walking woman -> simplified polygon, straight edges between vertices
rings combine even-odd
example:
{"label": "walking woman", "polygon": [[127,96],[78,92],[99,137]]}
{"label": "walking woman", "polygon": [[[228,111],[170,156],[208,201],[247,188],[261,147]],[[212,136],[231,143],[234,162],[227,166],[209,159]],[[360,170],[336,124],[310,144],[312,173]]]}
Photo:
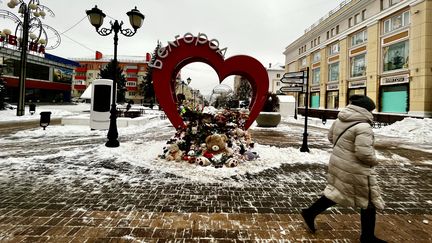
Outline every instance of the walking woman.
{"label": "walking woman", "polygon": [[369,97],[362,95],[354,95],[349,98],[350,104],[339,112],[338,118],[332,125],[329,131],[328,136],[329,141],[333,144],[333,148],[328,167],[327,185],[324,191],[324,195],[320,198],[307,209],[303,209],[301,213],[307,226],[312,233],[315,233],[315,227],[314,223],[315,217],[324,211],[328,208],[337,204],[348,207],[357,207],[361,208],[361,231],[360,242],[386,242],[377,238],[374,233],[376,217],[376,208],[383,209],[384,203],[381,197],[374,168],[377,164],[374,147],[374,137],[371,125],[373,118],[371,111],[375,109],[375,104]]}

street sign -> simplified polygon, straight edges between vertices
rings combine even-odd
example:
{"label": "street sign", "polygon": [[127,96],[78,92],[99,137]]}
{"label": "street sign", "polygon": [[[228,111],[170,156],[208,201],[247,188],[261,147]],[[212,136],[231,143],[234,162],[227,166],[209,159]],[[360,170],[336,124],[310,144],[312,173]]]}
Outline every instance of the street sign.
{"label": "street sign", "polygon": [[283,83],[292,84],[304,84],[304,79],[302,78],[290,78],[284,77],[279,80]]}
{"label": "street sign", "polygon": [[280,91],[283,92],[303,92],[303,87],[301,86],[296,86],[292,87],[288,86],[284,86],[280,88]]}
{"label": "street sign", "polygon": [[308,73],[304,71],[301,71],[297,72],[293,72],[285,73],[283,77],[284,78],[306,78],[308,74],[306,74]]}

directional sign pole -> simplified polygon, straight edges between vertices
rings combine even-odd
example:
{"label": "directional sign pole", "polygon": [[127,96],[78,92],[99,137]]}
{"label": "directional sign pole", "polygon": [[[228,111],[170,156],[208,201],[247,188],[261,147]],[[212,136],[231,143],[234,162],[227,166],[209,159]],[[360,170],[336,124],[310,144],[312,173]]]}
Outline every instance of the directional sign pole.
{"label": "directional sign pole", "polygon": [[308,76],[309,72],[309,67],[307,67],[306,72],[306,92],[305,110],[305,123],[303,137],[303,143],[300,149],[301,152],[310,152],[309,147],[308,149],[308,144],[307,135],[308,137],[307,130],[308,112],[309,100],[309,80]]}
{"label": "directional sign pole", "polygon": [[297,106],[298,102],[298,98],[299,96],[297,92],[296,94],[295,103],[294,118],[295,119],[297,120],[297,109],[298,107],[297,108],[298,104]]}

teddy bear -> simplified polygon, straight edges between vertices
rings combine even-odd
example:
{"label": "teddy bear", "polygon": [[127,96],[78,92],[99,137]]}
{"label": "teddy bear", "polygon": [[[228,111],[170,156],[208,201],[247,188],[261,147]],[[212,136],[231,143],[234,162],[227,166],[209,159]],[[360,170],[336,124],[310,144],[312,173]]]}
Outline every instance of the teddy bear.
{"label": "teddy bear", "polygon": [[233,151],[229,148],[227,146],[228,137],[224,134],[214,134],[212,135],[207,136],[205,140],[206,148],[203,154],[206,158],[210,159],[214,156],[220,154],[224,154],[228,156],[232,155]]}
{"label": "teddy bear", "polygon": [[169,161],[177,161],[177,162],[181,161],[183,155],[183,151],[180,150],[178,145],[175,143],[171,144],[170,143],[168,150],[165,155],[165,159]]}

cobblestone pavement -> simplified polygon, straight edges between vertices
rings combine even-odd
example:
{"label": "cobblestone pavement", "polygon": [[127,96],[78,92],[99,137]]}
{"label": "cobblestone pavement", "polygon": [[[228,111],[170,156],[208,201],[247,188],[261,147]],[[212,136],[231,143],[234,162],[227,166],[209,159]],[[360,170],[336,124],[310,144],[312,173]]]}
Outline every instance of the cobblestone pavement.
{"label": "cobblestone pavement", "polygon": [[[335,207],[317,218],[317,234],[307,232],[299,215],[300,209],[306,207],[319,197],[325,185],[326,166],[319,164],[284,164],[277,168],[271,168],[256,174],[248,174],[238,179],[247,182],[240,187],[217,184],[179,183],[175,175],[167,174],[159,180],[146,180],[154,175],[148,170],[125,167],[109,167],[114,170],[122,170],[126,173],[138,173],[142,179],[137,183],[129,183],[113,177],[108,184],[99,184],[78,178],[72,184],[64,185],[61,180],[53,182],[43,180],[51,173],[47,171],[35,171],[37,176],[18,177],[0,183],[0,242],[276,242],[358,242],[360,232],[359,215],[355,209]],[[431,160],[432,154],[397,146],[390,139],[381,139],[377,146],[379,153],[397,154],[411,161],[403,164],[384,160],[377,169],[379,181],[388,208],[378,213],[376,235],[391,242],[432,242],[432,165],[421,163],[426,159]],[[288,146],[301,147],[301,129],[289,133],[267,129],[254,129],[252,133],[255,141],[261,144],[270,144],[283,147]],[[56,149],[62,149],[57,140],[53,138],[28,148],[25,152],[18,148],[30,144],[20,144],[16,141],[4,145],[19,157],[39,151],[50,144]],[[325,140],[324,131],[318,128],[310,128],[309,148],[332,149]],[[94,143],[103,143],[101,139],[78,140],[67,146],[89,146]],[[151,136],[161,139],[169,138],[164,132],[156,131]],[[294,180],[280,180],[291,176]]]}

